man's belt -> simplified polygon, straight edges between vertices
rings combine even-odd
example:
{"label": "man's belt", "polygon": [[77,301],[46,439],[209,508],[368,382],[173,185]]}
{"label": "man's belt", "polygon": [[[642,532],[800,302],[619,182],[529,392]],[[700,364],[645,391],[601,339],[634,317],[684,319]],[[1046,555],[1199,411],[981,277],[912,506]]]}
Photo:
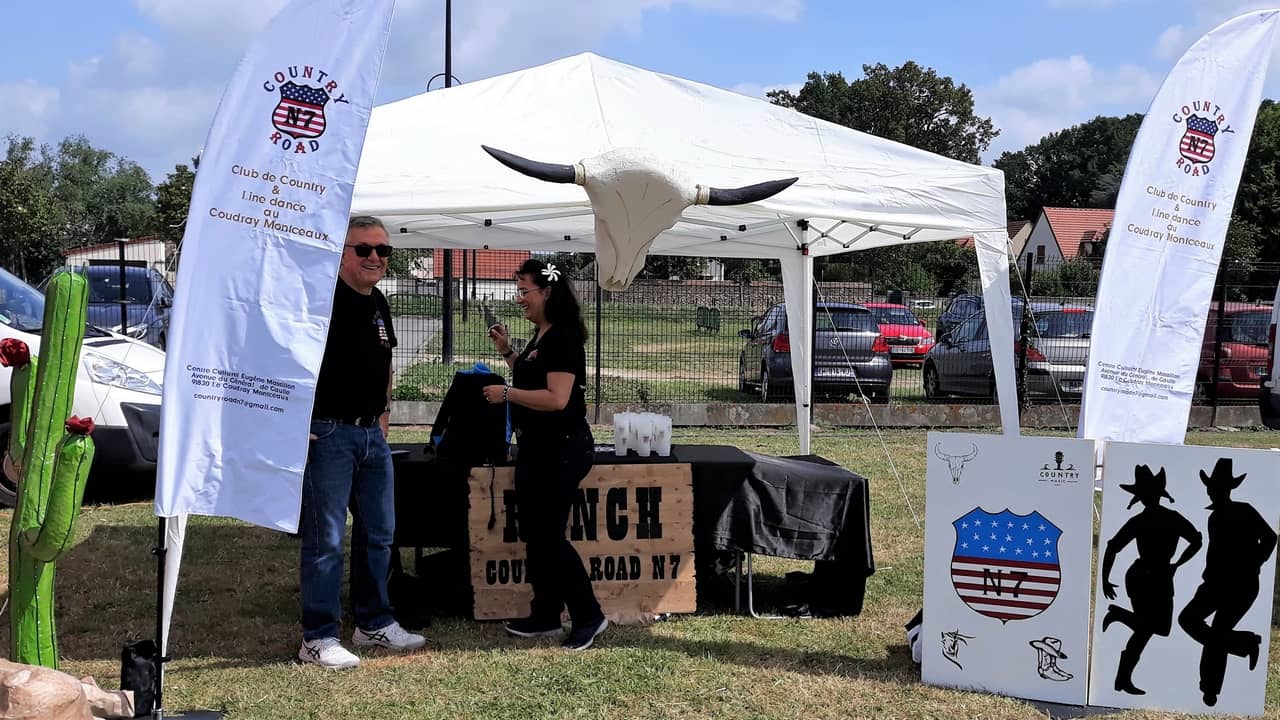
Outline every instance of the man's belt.
{"label": "man's belt", "polygon": [[374,415],[370,416],[362,416],[331,418],[314,418],[312,422],[333,422],[339,424],[347,424],[367,428],[373,427],[379,423],[380,415]]}

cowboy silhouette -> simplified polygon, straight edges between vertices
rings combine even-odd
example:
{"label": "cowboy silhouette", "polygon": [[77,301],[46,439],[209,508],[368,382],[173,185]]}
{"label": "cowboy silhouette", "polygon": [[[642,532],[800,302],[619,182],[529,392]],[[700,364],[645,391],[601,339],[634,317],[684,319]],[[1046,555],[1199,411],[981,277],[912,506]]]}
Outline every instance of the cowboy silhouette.
{"label": "cowboy silhouette", "polygon": [[[1256,666],[1262,638],[1258,633],[1233,629],[1252,606],[1258,595],[1261,566],[1268,560],[1276,544],[1277,535],[1252,505],[1230,500],[1230,492],[1240,485],[1247,475],[1233,476],[1231,458],[1220,458],[1214,466],[1212,475],[1199,474],[1211,502],[1208,520],[1208,545],[1201,585],[1179,615],[1179,624],[1191,638],[1203,646],[1199,667],[1200,686],[1206,706],[1214,706],[1222,687],[1228,654],[1247,658],[1251,672]],[[1211,613],[1213,617],[1212,626],[1205,621]]]}
{"label": "cowboy silhouette", "polygon": [[[1146,693],[1132,683],[1132,674],[1147,644],[1154,635],[1168,637],[1172,624],[1174,587],[1173,580],[1176,570],[1198,552],[1202,545],[1201,535],[1187,519],[1175,511],[1160,505],[1161,497],[1174,501],[1167,491],[1164,467],[1154,474],[1147,465],[1135,466],[1135,482],[1118,486],[1133,495],[1127,508],[1140,501],[1145,508],[1128,520],[1106,544],[1102,571],[1104,596],[1111,601],[1116,598],[1116,586],[1108,579],[1116,556],[1131,542],[1136,542],[1138,557],[1125,573],[1124,584],[1132,609],[1109,604],[1101,625],[1104,632],[1114,623],[1119,622],[1132,630],[1132,634],[1120,655],[1114,685],[1115,691],[1138,695]],[[1186,546],[1176,562],[1172,561],[1179,539],[1185,540]]]}

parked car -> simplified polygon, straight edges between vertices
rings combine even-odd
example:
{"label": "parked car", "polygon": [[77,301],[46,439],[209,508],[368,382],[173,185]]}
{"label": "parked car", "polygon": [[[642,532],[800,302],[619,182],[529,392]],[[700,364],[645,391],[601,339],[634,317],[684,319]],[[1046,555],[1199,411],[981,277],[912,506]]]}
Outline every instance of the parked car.
{"label": "parked car", "polygon": [[[814,311],[813,368],[812,386],[814,395],[843,395],[860,392],[874,402],[887,402],[893,373],[889,347],[871,311],[862,305],[830,302],[817,304]],[[740,331],[739,335],[747,341],[740,355],[739,370],[739,389],[746,392],[756,388],[766,402],[783,394],[793,398],[793,380],[785,304],[779,302],[757,319],[753,328]]]}
{"label": "parked car", "polygon": [[[1030,309],[1034,324],[1030,331],[1026,349],[1026,392],[1030,395],[1077,399],[1081,394],[1087,362],[1094,311],[1085,306],[1050,303],[1031,303]],[[942,336],[926,356],[922,371],[922,380],[926,397],[936,399],[951,395],[995,398],[995,379],[985,314],[980,310]],[[1022,299],[1014,298],[1010,306],[1016,334],[1022,312]],[[1015,344],[1015,356],[1019,349]]]}
{"label": "parked car", "polygon": [[1046,303],[1032,303],[1030,307],[1034,324],[1027,346],[1027,359],[1026,390],[1029,395],[1040,395],[1065,398],[1077,398],[1081,396],[1089,351],[1094,314],[1093,309],[1086,306]]}
{"label": "parked car", "polygon": [[[90,324],[140,340],[163,350],[166,346],[170,314],[173,298],[173,288],[159,271],[148,267],[126,266],[122,294],[120,266],[116,263],[76,267],[76,271],[85,273],[89,280],[89,295],[88,318]],[[121,324],[121,300],[123,294],[127,326]],[[43,293],[48,277],[38,287]]]}
{"label": "parked car", "polygon": [[[1268,346],[1268,329],[1272,313],[1271,307],[1262,304],[1229,302],[1222,311],[1215,300],[1209,309],[1197,378],[1197,394],[1206,394],[1218,398],[1255,398],[1261,385],[1261,376],[1267,372]],[[1221,341],[1221,350],[1217,360],[1217,377],[1214,381],[1216,346],[1217,341]]]}
{"label": "parked car", "polygon": [[883,303],[868,303],[864,304],[876,318],[881,332],[890,348],[891,359],[894,366],[905,365],[920,365],[928,351],[936,341],[924,322],[905,306],[897,304]]}
{"label": "parked car", "polygon": [[1271,428],[1280,430],[1280,356],[1277,352],[1277,327],[1280,323],[1280,286],[1278,286],[1272,309],[1268,332],[1268,360],[1265,366],[1269,372],[1261,379],[1259,397],[1260,411],[1264,424]]}
{"label": "parked car", "polygon": [[[160,419],[160,405],[165,357],[163,352],[138,340],[88,325],[85,331],[72,407],[72,414],[92,418],[96,424],[92,434],[96,448],[93,471],[101,469],[154,472]],[[40,334],[44,310],[44,295],[5,270],[0,269],[0,338],[17,338],[27,343],[33,355],[39,356]],[[0,367],[0,452],[8,446],[10,430],[10,368]],[[16,499],[16,479],[0,473],[0,504],[13,505]]]}
{"label": "parked car", "polygon": [[[952,330],[965,321],[982,314],[984,305],[984,299],[982,295],[973,293],[963,293],[950,298],[944,310],[939,316],[936,322],[934,336],[936,340],[940,340],[944,334]],[[1014,302],[1020,302],[1020,298],[1014,298]]]}

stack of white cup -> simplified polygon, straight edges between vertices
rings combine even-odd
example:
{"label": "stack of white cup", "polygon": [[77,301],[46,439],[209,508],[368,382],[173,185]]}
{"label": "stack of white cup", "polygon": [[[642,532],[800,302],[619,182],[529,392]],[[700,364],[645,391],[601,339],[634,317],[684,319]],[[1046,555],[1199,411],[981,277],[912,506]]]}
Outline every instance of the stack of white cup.
{"label": "stack of white cup", "polygon": [[630,451],[635,451],[638,455],[647,457],[653,453],[665,457],[670,455],[672,440],[672,421],[670,417],[652,413],[616,413],[614,419],[615,455],[624,456]]}

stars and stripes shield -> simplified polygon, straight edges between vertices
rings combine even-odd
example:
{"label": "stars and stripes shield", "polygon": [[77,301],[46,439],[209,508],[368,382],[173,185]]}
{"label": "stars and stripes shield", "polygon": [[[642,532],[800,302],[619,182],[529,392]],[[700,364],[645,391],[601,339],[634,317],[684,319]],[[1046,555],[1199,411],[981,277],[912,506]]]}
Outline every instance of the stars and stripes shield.
{"label": "stars and stripes shield", "polygon": [[279,86],[281,98],[273,112],[273,126],[282,132],[296,139],[309,139],[321,136],[324,132],[326,126],[324,108],[330,98],[325,90],[289,81]]}
{"label": "stars and stripes shield", "polygon": [[1210,119],[1194,115],[1186,117],[1186,129],[1180,141],[1179,149],[1183,158],[1196,163],[1208,163],[1213,159],[1215,152],[1214,138],[1219,129],[1216,123]]}
{"label": "stars and stripes shield", "polygon": [[1024,515],[1016,515],[1008,509],[992,514],[980,508],[976,508],[952,523],[957,536],[951,565],[952,584],[961,600],[976,612],[1003,622],[1032,618],[1047,609],[1058,595],[1060,579],[1058,544],[1062,531],[1037,511]]}

